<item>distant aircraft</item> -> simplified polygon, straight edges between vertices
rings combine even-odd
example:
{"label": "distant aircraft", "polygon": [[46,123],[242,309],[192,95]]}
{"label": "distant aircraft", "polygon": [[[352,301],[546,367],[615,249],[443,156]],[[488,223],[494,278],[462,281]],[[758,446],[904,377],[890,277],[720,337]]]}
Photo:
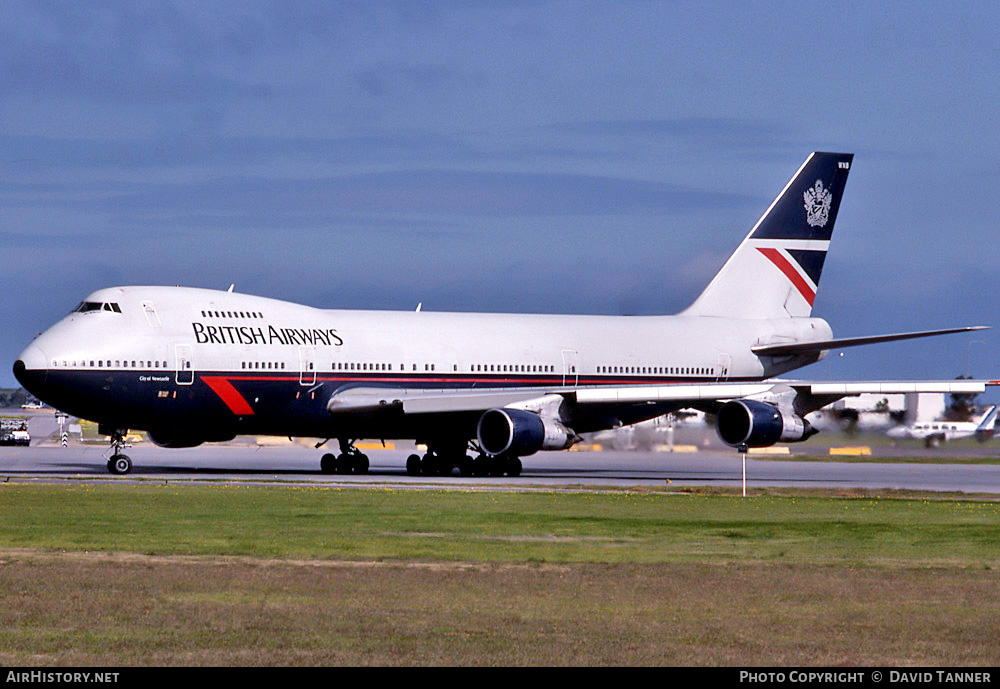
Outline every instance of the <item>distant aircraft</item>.
{"label": "distant aircraft", "polygon": [[998,405],[992,405],[982,415],[972,422],[941,421],[920,422],[904,426],[897,426],[886,432],[891,437],[900,439],[905,438],[922,439],[927,447],[935,447],[942,442],[973,436],[984,442],[994,436],[998,409]]}
{"label": "distant aircraft", "polygon": [[235,292],[178,287],[116,287],[96,291],[25,349],[12,368],[17,379],[36,397],[65,412],[98,422],[100,432],[111,437],[110,472],[127,473],[133,464],[121,451],[127,429],[145,429],[156,444],[176,448],[232,439],[239,434],[311,437],[338,440],[341,452],[321,457],[322,472],[367,472],[369,459],[354,446],[357,439],[413,439],[428,446],[427,454],[408,458],[407,472],[428,474],[519,475],[522,457],[539,451],[570,448],[583,434],[636,423],[687,408],[715,413],[721,440],[737,448],[803,440],[815,432],[803,416],[843,397],[868,392],[984,392],[986,381],[836,383],[770,380],[776,376],[822,359],[830,349],[979,329],[975,327],[836,339],[827,321],[810,316],[853,154],[811,153],[693,305],[676,316],[602,316],[325,310]]}

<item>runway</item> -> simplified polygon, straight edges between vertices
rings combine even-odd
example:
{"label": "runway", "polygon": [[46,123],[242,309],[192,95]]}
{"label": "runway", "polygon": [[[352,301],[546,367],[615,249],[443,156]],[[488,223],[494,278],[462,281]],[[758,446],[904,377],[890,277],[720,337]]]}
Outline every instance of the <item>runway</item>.
{"label": "runway", "polygon": [[[280,483],[335,486],[454,487],[539,487],[543,488],[588,487],[644,488],[671,486],[741,486],[742,460],[736,452],[711,449],[693,453],[618,451],[586,452],[546,452],[523,458],[523,473],[517,478],[464,478],[457,475],[446,477],[410,477],[404,470],[408,449],[366,450],[372,466],[368,475],[323,475],[317,466],[322,451],[289,443],[282,447],[215,446],[170,450],[144,444],[127,450],[135,465],[132,474],[112,477],[106,470],[106,447],[99,445],[12,447],[0,447],[0,481],[54,481],[77,480],[128,481],[161,480],[175,482]],[[749,456],[747,460],[748,486],[856,489],[899,489],[925,491],[1000,494],[1000,465],[909,463],[863,463],[774,460]]]}

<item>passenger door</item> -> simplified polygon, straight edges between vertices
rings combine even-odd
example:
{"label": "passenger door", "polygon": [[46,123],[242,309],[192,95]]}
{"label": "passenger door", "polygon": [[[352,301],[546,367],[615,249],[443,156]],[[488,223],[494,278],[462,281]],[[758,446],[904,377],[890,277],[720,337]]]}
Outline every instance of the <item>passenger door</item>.
{"label": "passenger door", "polygon": [[577,350],[563,349],[562,354],[563,372],[562,385],[576,385],[579,377],[578,364],[579,353]]}
{"label": "passenger door", "polygon": [[300,370],[300,385],[305,386],[316,384],[316,377],[314,348],[310,346],[299,346]]}
{"label": "passenger door", "polygon": [[194,372],[192,358],[193,349],[191,345],[185,344],[179,344],[175,346],[176,366],[176,375],[175,380],[177,385],[191,385],[194,380]]}

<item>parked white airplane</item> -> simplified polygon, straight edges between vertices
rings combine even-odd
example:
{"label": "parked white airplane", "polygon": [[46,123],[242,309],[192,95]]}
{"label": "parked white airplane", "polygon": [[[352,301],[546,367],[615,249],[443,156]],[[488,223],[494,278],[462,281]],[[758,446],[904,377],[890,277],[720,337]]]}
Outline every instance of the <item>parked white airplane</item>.
{"label": "parked white airplane", "polygon": [[341,453],[322,456],[322,471],[367,472],[368,459],[353,447],[355,439],[414,439],[429,446],[425,457],[411,456],[406,467],[412,473],[450,472],[457,465],[464,474],[519,474],[521,455],[569,447],[584,433],[635,423],[686,407],[716,412],[720,437],[731,446],[759,446],[802,440],[814,432],[803,416],[839,398],[863,392],[983,392],[984,381],[825,383],[771,381],[772,377],[820,360],[829,349],[976,329],[972,327],[835,340],[827,322],[810,314],[853,155],[813,152],[696,301],[679,315],[639,317],[324,310],[238,293],[179,287],[120,287],[98,290],[28,346],[14,365],[15,376],[34,396],[63,411],[95,422],[113,440],[109,471],[125,474],[132,462],[120,452],[126,429],[146,429],[154,442],[167,447],[189,447],[246,433],[339,439]]}
{"label": "parked white airplane", "polygon": [[904,426],[898,426],[887,431],[887,435],[894,438],[908,438],[924,440],[927,447],[934,447],[944,441],[949,441],[974,436],[983,441],[990,439],[995,433],[994,427],[997,419],[998,405],[992,405],[983,414],[972,422],[942,421],[920,422]]}

